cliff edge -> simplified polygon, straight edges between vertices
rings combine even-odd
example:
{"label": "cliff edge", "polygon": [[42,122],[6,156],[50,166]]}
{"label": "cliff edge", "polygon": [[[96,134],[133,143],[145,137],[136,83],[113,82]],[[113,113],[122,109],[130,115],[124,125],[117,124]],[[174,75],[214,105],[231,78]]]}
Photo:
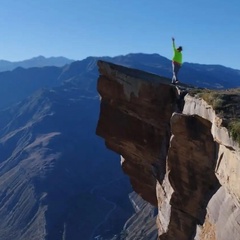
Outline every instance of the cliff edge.
{"label": "cliff edge", "polygon": [[[157,222],[159,239],[170,240],[187,240],[191,239],[206,240],[234,240],[239,238],[240,232],[240,149],[236,136],[227,127],[240,116],[238,107],[239,93],[231,94],[231,104],[224,98],[217,98],[224,108],[213,106],[206,99],[207,94],[188,88],[176,87],[170,84],[170,80],[156,75],[98,60],[98,65],[100,74],[97,87],[101,98],[100,114],[96,134],[104,138],[107,147],[121,155],[121,163],[123,170],[129,177],[133,188],[142,198],[158,208]],[[234,109],[225,116],[223,109]],[[225,93],[220,96],[230,95]]]}

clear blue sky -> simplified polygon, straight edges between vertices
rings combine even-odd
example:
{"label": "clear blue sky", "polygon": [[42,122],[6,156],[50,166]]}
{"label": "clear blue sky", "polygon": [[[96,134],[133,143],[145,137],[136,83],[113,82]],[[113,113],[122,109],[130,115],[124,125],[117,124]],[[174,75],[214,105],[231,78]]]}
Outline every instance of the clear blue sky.
{"label": "clear blue sky", "polygon": [[177,45],[182,45],[184,49],[183,56],[186,62],[213,64],[219,64],[234,68],[240,69],[240,0],[234,0],[161,0],[60,0],[0,0],[0,59],[15,61],[27,59],[40,55],[47,57],[54,56],[64,56],[76,60],[80,60],[90,56],[111,56],[124,55],[130,53],[157,53],[170,59],[172,58],[171,37],[175,37]]}

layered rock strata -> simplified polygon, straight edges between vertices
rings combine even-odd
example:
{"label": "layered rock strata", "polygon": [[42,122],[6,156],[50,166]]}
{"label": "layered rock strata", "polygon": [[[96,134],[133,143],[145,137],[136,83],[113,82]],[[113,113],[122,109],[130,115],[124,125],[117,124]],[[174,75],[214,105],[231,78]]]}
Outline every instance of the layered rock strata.
{"label": "layered rock strata", "polygon": [[238,144],[232,140],[227,129],[222,126],[222,122],[211,106],[201,99],[188,95],[182,100],[182,92],[170,83],[168,79],[141,71],[120,66],[105,62],[99,60],[98,64],[100,74],[98,82],[98,91],[101,97],[101,107],[100,116],[97,128],[97,134],[103,137],[108,148],[122,155],[122,168],[129,177],[134,190],[143,198],[158,208],[157,222],[159,239],[169,240],[208,239],[232,240],[237,239],[240,234],[239,208],[240,198],[240,157]]}

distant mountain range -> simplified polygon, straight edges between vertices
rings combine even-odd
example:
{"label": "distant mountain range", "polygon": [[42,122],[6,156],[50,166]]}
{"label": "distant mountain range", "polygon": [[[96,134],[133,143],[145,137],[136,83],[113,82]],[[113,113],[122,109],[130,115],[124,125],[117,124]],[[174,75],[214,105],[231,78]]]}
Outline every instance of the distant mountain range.
{"label": "distant mountain range", "polygon": [[[96,81],[98,74],[96,63],[99,59],[112,62],[121,65],[142,70],[166,77],[171,79],[172,75],[171,61],[168,59],[157,54],[129,54],[125,56],[109,57],[96,58],[98,57],[89,57],[81,61],[72,62],[64,57],[62,62],[63,66],[59,67],[52,66],[38,67],[42,65],[53,64],[57,65],[58,60],[63,58],[49,58],[39,57],[14,64],[16,68],[11,71],[0,71],[0,108],[5,107],[18,101],[23,99],[38,89],[43,87],[48,89],[62,84],[63,80],[73,82],[76,75],[81,76],[87,72],[92,79],[89,88],[97,94],[95,87]],[[205,65],[190,63],[184,63],[178,77],[182,82],[199,87],[220,89],[240,87],[240,70],[233,69],[219,65]],[[30,68],[29,67],[23,68],[22,65],[29,66],[35,66]],[[0,70],[2,67],[0,61]]]}
{"label": "distant mountain range", "polygon": [[68,59],[64,57],[52,57],[46,58],[43,56],[39,56],[37,57],[36,57],[29,59],[26,60],[13,62],[4,60],[0,60],[0,72],[12,70],[18,67],[27,68],[35,67],[54,66],[61,67],[74,61],[75,60]]}
{"label": "distant mountain range", "polygon": [[[234,69],[220,65],[206,65],[202,64],[190,63],[185,62],[182,67],[179,73],[179,80],[184,83],[200,87],[221,89],[226,88],[231,88],[240,87],[240,70]],[[131,67],[160,75],[172,79],[172,66],[170,60],[157,54],[139,54],[129,54],[125,56],[120,56],[110,59],[102,59],[118,64]]]}
{"label": "distant mountain range", "polygon": [[[100,103],[96,87],[98,75],[97,60],[101,59],[122,65],[143,70],[171,78],[171,61],[157,54],[129,54],[124,56],[96,58],[89,57],[81,61],[75,61],[61,67],[52,66],[25,68],[19,66],[11,71],[0,72],[0,200],[0,240],[22,240],[35,239],[54,240],[63,239],[67,240],[92,239],[97,235],[101,235],[104,239],[108,239],[115,234],[120,233],[126,221],[134,212],[128,199],[131,188],[128,180],[121,170],[118,156],[106,149],[102,140],[95,135]],[[184,63],[180,75],[180,80],[193,85],[212,88],[231,88],[240,86],[240,71],[216,65],[205,65]]]}
{"label": "distant mountain range", "polygon": [[[185,62],[181,70],[180,69],[179,77],[181,81],[190,84],[201,87],[212,88],[229,88],[239,86],[239,82],[240,70],[231,68],[216,64],[212,65],[192,63]],[[150,72],[170,78],[172,77],[171,61],[168,59],[158,54],[149,54],[138,53],[134,54],[130,54],[113,57],[89,57],[81,61],[83,66],[90,58],[94,61],[100,59],[118,64],[135,68]],[[8,71],[13,70],[20,67],[26,69],[30,68],[35,67],[39,68],[48,66],[62,67],[72,63],[76,60],[69,59],[64,57],[52,57],[46,58],[43,56],[39,56],[33,58],[21,61],[16,62],[12,62],[4,60],[0,60],[0,72]]]}

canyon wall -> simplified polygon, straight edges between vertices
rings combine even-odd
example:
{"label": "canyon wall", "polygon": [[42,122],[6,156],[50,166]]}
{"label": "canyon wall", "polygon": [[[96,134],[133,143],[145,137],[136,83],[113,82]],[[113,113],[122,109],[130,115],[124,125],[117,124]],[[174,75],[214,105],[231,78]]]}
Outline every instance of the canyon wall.
{"label": "canyon wall", "polygon": [[157,224],[159,239],[170,240],[206,239],[231,240],[239,239],[240,231],[240,152],[238,143],[234,142],[226,128],[222,126],[222,120],[215,112],[212,107],[203,100],[196,96],[187,94],[189,87],[184,85],[177,87],[170,84],[170,80],[156,75],[102,61],[98,61],[99,70],[98,89],[101,99],[100,114],[96,133],[105,139],[106,147],[120,154],[123,171],[128,175],[134,191],[147,201],[158,208]]}

